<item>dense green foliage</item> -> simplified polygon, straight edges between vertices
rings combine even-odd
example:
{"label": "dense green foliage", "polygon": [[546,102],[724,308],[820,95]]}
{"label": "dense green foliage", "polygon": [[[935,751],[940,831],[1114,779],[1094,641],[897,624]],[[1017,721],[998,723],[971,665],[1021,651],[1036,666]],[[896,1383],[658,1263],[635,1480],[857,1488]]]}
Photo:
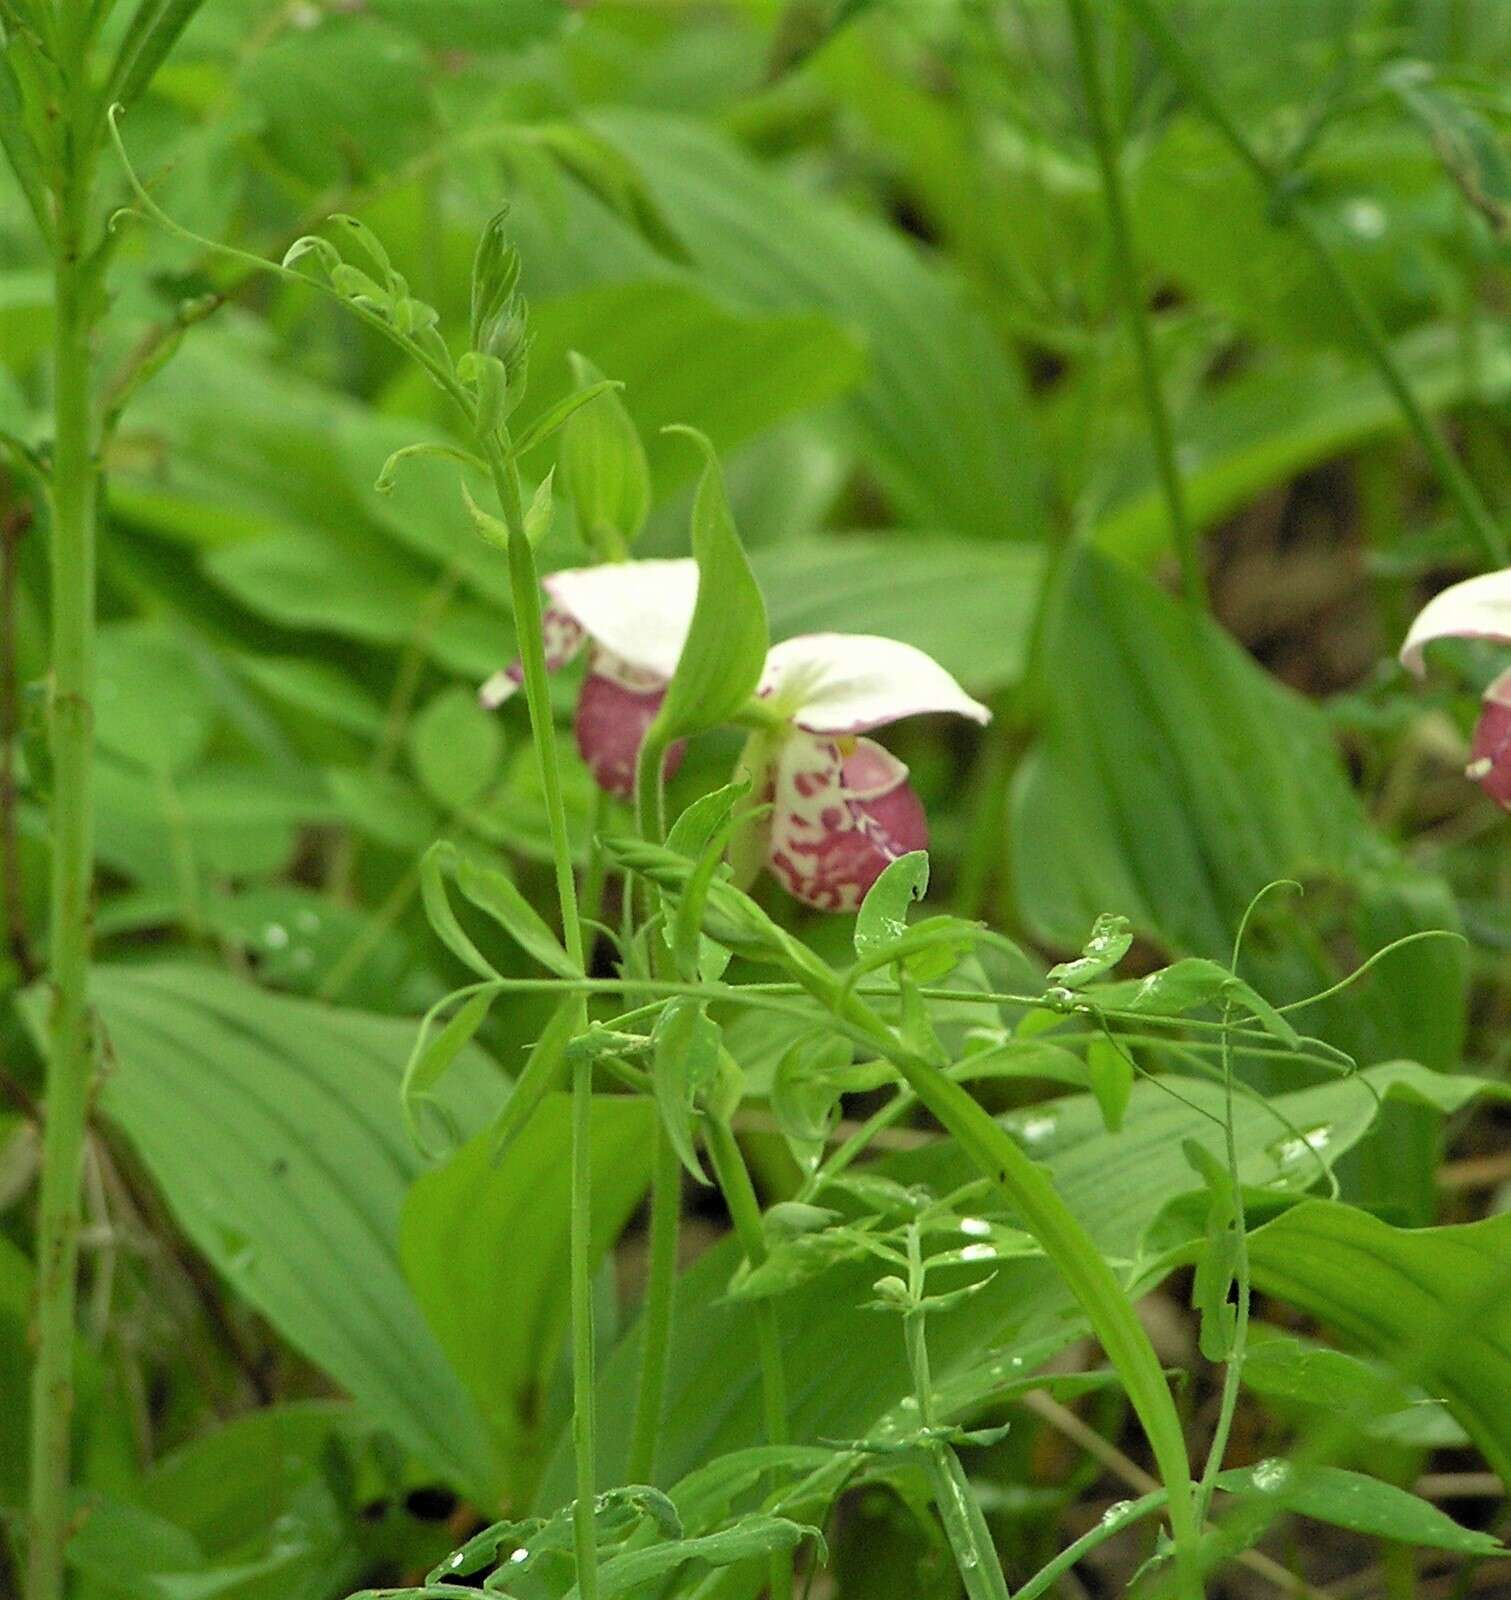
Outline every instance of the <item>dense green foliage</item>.
{"label": "dense green foliage", "polygon": [[[331,1600],[385,1586],[404,1595],[608,1596],[988,1600],[1045,1593],[1277,1593],[1362,1570],[1361,1596],[1501,1574],[1511,1442],[1511,879],[1507,815],[1460,776],[1479,693],[1508,661],[1496,644],[1435,645],[1426,688],[1394,662],[1412,612],[1446,582],[1507,563],[1511,492],[1511,8],[1477,0],[858,0],[0,0],[0,1527],[0,1593],[80,1600]],[[810,911],[760,875],[765,781],[813,734],[792,696],[755,699],[772,642],[827,632],[880,635],[927,651],[994,720],[920,716],[881,730],[929,813],[929,856],[902,850],[855,915]],[[539,576],[630,558],[695,557],[698,605],[639,761],[637,802],[600,793],[569,732],[584,672],[546,673]],[[486,710],[477,687],[520,656],[523,691]]]}

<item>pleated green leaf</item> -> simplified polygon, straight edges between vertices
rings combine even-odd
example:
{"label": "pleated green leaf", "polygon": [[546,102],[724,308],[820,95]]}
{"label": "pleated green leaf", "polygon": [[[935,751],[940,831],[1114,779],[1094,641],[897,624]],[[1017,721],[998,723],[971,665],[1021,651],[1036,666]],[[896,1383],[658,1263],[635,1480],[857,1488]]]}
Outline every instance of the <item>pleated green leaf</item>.
{"label": "pleated green leaf", "polygon": [[[486,1430],[405,1281],[398,1259],[399,1218],[406,1190],[423,1169],[399,1117],[399,1076],[412,1039],[413,1024],[281,997],[205,968],[167,965],[99,970],[92,990],[113,1063],[101,1091],[100,1110],[130,1139],[187,1235],[244,1298],[430,1468],[477,1496],[491,1494],[498,1471]],[[436,1092],[464,1131],[480,1127],[498,1101],[501,1082],[476,1050],[467,1050]]]}
{"label": "pleated green leaf", "polygon": [[1396,1229],[1361,1210],[1318,1200],[1294,1208],[1256,1232],[1249,1243],[1254,1282],[1262,1291],[1303,1309],[1448,1404],[1497,1472],[1511,1477],[1511,1216],[1501,1215],[1476,1223],[1416,1230]]}

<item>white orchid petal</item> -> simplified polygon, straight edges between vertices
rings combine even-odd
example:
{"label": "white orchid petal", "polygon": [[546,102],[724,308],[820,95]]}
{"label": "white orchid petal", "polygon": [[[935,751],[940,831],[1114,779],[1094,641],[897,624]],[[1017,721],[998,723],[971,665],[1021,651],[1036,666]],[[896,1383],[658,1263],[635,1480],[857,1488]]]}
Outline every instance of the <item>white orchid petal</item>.
{"label": "white orchid petal", "polygon": [[1511,567],[1460,582],[1439,593],[1417,614],[1399,654],[1404,665],[1419,677],[1425,672],[1424,651],[1428,643],[1445,638],[1487,639],[1511,644]]}
{"label": "white orchid petal", "polygon": [[665,684],[673,676],[689,631],[697,594],[699,568],[691,558],[625,562],[559,571],[544,578],[544,587],[557,608],[569,615],[596,643],[624,665]]}
{"label": "white orchid petal", "polygon": [[937,712],[958,714],[980,723],[990,721],[991,711],[969,696],[948,671],[921,650],[899,641],[872,635],[829,633],[798,636],[776,645],[769,651],[759,694],[772,698],[785,716],[810,733],[836,735],[861,733],[911,716]]}
{"label": "white orchid petal", "polygon": [[1511,669],[1507,669],[1495,678],[1485,689],[1482,696],[1484,702],[1500,706],[1511,707]]}
{"label": "white orchid petal", "polygon": [[[572,661],[580,650],[588,635],[571,615],[555,605],[545,607],[542,618],[543,652],[547,671],[554,673]],[[478,690],[478,701],[485,710],[494,710],[504,704],[524,685],[523,663],[517,659],[489,677]]]}
{"label": "white orchid petal", "polygon": [[522,685],[513,669],[505,668],[493,673],[478,689],[478,701],[484,710],[495,710],[508,701]]}

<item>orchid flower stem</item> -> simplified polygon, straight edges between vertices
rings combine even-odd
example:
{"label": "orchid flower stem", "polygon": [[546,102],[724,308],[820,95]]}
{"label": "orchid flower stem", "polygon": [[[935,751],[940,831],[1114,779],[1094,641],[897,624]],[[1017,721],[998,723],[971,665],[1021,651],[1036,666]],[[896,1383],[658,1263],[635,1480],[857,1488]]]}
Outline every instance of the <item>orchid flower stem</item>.
{"label": "orchid flower stem", "polygon": [[54,265],[54,454],[52,475],[50,732],[54,796],[51,822],[50,1003],[47,1030],[46,1107],[37,1234],[36,1356],[33,1367],[27,1600],[58,1600],[63,1592],[64,1553],[69,1531],[76,1283],[84,1146],[94,1058],[87,993],[92,930],[96,454],[90,342],[94,302],[86,239],[98,129],[85,123],[75,104],[87,88],[86,7],[76,0],[60,7],[61,71],[70,108],[52,241]]}
{"label": "orchid flower stem", "polygon": [[1511,557],[1506,537],[1471,480],[1423,408],[1390,347],[1389,339],[1372,309],[1350,279],[1320,223],[1303,198],[1286,192],[1288,175],[1274,168],[1247,136],[1209,85],[1207,78],[1161,10],[1160,0],[1119,0],[1146,35],[1169,72],[1267,192],[1276,219],[1288,221],[1311,252],[1347,315],[1361,348],[1398,405],[1407,424],[1432,465],[1443,489],[1454,502],[1464,525],[1492,567],[1506,566]]}
{"label": "orchid flower stem", "polygon": [[510,536],[508,547],[509,576],[527,707],[538,761],[555,872],[564,944],[574,963],[581,968],[583,945],[573,862],[573,851],[567,824],[546,665],[539,577],[532,547],[523,532],[523,509],[517,469],[496,437],[480,439]]}
{"label": "orchid flower stem", "polygon": [[[759,1266],[768,1256],[758,1200],[740,1146],[728,1124],[713,1116],[705,1120],[705,1138],[715,1175],[730,1212],[737,1239],[749,1267]],[[766,1443],[772,1447],[789,1442],[788,1405],[780,1332],[775,1301],[765,1296],[754,1303],[761,1374]],[[773,1553],[770,1564],[770,1600],[791,1600],[793,1585],[791,1556],[785,1553]]]}
{"label": "orchid flower stem", "polygon": [[636,788],[637,823],[640,835],[648,843],[662,843],[666,833],[664,772],[666,760],[666,746],[663,741],[647,737],[642,743],[637,759]]}
{"label": "orchid flower stem", "polygon": [[[490,431],[479,438],[509,532],[508,561],[514,615],[528,712],[538,762],[554,862],[563,940],[569,956],[580,971],[583,967],[584,944],[547,677],[539,578],[532,548],[524,532],[523,508],[517,469],[504,441]],[[596,1519],[596,1360],[592,1276],[591,1200],[592,1058],[576,1060],[572,1074],[570,1269],[575,1474],[574,1533],[578,1592],[583,1600],[596,1600],[598,1589]],[[587,1030],[586,989],[579,998],[574,1032]]]}
{"label": "orchid flower stem", "polygon": [[591,970],[598,932],[590,925],[600,920],[608,870],[607,858],[599,840],[610,815],[610,798],[604,791],[595,789],[589,828],[589,858],[579,899],[579,920],[582,930],[584,970]]}
{"label": "orchid flower stem", "polygon": [[1096,36],[1088,0],[1067,0],[1086,113],[1100,171],[1113,257],[1113,276],[1134,346],[1140,386],[1149,423],[1156,469],[1165,501],[1187,601],[1197,609],[1207,608],[1207,592],[1198,534],[1191,521],[1176,456],[1172,423],[1162,387],[1129,221],[1117,139],[1103,87],[1098,61]]}

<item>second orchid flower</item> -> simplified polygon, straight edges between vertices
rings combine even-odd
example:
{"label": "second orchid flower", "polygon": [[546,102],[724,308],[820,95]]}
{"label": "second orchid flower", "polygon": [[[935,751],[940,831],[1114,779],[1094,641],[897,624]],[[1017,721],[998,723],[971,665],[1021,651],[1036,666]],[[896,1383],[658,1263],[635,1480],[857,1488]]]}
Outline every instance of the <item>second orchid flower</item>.
{"label": "second orchid flower", "polygon": [[[1439,593],[1422,610],[1412,624],[1400,655],[1407,668],[1420,677],[1425,671],[1425,649],[1430,643],[1443,638],[1477,639],[1511,645],[1511,568],[1462,581]],[[1483,692],[1481,712],[1474,731],[1466,774],[1502,807],[1511,811],[1511,668],[1499,674]]]}

